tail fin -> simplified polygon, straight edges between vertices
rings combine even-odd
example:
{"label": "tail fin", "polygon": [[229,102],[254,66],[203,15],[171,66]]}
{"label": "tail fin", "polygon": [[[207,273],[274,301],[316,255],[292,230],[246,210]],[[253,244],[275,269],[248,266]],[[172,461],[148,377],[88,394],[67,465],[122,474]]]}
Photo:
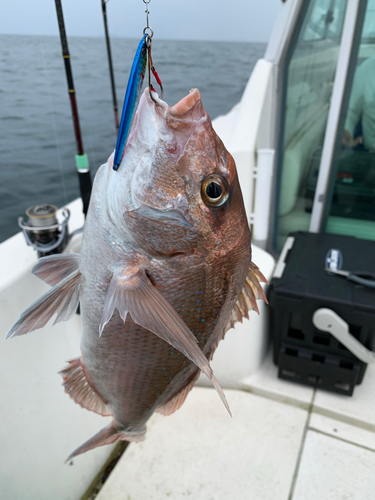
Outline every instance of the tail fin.
{"label": "tail fin", "polygon": [[145,428],[143,432],[136,433],[128,432],[121,431],[121,430],[113,419],[111,423],[105,427],[69,455],[65,462],[66,463],[71,459],[76,456],[86,452],[95,448],[101,446],[114,443],[119,440],[134,442],[144,441],[146,430]]}

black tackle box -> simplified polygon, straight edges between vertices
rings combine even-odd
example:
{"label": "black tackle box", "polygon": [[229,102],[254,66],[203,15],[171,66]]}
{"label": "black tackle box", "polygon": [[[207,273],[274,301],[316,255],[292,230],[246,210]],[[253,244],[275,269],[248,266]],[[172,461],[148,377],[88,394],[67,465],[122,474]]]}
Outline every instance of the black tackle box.
{"label": "black tackle box", "polygon": [[339,235],[299,232],[290,234],[285,244],[268,290],[268,299],[272,309],[271,322],[274,338],[274,361],[278,366],[278,374],[280,378],[352,396],[355,385],[362,382],[367,365],[355,357],[349,350],[330,334],[319,330],[314,326],[312,318],[315,311],[320,308],[328,308],[332,310],[348,323],[350,333],[368,349],[373,350],[375,343],[375,289],[354,283],[341,276],[329,274],[324,270],[326,266],[364,274],[375,272],[375,242]]}

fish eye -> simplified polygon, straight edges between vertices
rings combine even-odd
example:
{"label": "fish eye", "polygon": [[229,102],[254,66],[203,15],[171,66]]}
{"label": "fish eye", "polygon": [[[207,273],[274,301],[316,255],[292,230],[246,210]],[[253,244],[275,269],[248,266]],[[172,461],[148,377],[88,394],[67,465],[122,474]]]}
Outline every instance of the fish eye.
{"label": "fish eye", "polygon": [[229,186],[226,180],[221,176],[216,174],[212,174],[205,178],[202,184],[201,191],[201,195],[204,202],[208,207],[218,207],[223,205],[227,200],[229,196]]}

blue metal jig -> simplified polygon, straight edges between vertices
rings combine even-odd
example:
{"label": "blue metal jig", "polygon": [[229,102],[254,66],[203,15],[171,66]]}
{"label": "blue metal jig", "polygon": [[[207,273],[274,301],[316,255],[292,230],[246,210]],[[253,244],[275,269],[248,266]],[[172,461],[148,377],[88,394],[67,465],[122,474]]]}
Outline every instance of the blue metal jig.
{"label": "blue metal jig", "polygon": [[149,90],[151,99],[156,103],[153,93],[157,93],[151,83],[151,71],[161,89],[160,100],[163,96],[163,87],[160,78],[153,65],[151,53],[151,46],[152,38],[154,33],[152,29],[149,25],[149,9],[148,5],[152,0],[142,0],[146,5],[146,18],[147,24],[143,31],[143,37],[138,46],[133,63],[126,91],[119,130],[114,159],[113,170],[117,171],[122,160],[125,148],[141,94],[147,61],[148,59],[148,70]]}
{"label": "blue metal jig", "polygon": [[138,104],[142,89],[147,60],[147,50],[152,38],[147,34],[144,35],[138,46],[133,63],[126,91],[123,107],[119,131],[114,158],[113,170],[117,170],[121,162],[128,137]]}

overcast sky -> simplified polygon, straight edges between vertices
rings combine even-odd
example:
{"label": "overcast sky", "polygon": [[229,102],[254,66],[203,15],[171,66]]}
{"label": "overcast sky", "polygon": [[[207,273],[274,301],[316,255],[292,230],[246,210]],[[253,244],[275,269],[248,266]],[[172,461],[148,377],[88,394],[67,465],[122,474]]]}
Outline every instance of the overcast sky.
{"label": "overcast sky", "polygon": [[[242,41],[263,42],[268,41],[278,11],[282,0],[152,0],[150,4],[150,24],[155,32],[155,37],[162,39]],[[0,7],[0,33],[17,34],[58,35],[58,30],[54,0],[2,0]],[[101,15],[101,0],[62,0],[67,36],[103,36],[103,23]],[[145,25],[145,5],[142,0],[110,0],[107,5],[108,22],[111,36],[131,38],[139,38]]]}

